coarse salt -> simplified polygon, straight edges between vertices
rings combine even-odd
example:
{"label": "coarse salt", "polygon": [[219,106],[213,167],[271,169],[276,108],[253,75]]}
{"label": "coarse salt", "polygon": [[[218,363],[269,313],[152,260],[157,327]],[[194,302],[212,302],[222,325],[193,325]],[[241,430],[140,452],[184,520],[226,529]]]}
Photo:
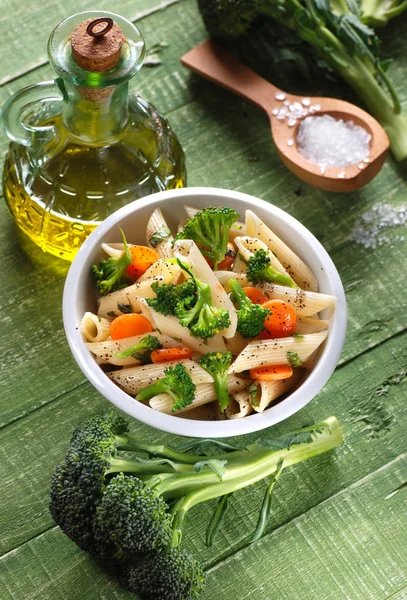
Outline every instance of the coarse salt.
{"label": "coarse salt", "polygon": [[364,213],[356,222],[348,238],[349,240],[368,248],[374,249],[380,246],[394,243],[397,241],[404,241],[405,235],[390,235],[384,231],[389,228],[400,227],[407,223],[407,205],[396,206],[386,203],[376,203],[370,210]]}
{"label": "coarse salt", "polygon": [[297,139],[298,149],[301,155],[312,162],[320,166],[331,167],[342,167],[352,165],[366,159],[369,153],[371,137],[364,128],[354,124],[353,121],[345,121],[341,119],[336,119],[328,114],[320,116],[309,116],[302,120],[298,129]]}

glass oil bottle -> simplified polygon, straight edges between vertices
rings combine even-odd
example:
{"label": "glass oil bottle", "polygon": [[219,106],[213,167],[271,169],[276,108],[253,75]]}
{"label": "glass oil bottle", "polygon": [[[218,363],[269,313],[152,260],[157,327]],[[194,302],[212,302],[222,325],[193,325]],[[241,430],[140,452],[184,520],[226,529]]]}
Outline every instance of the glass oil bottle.
{"label": "glass oil bottle", "polygon": [[95,11],[75,14],[58,25],[49,38],[48,50],[50,61],[59,77],[54,81],[41,83],[24,89],[10,98],[2,110],[2,124],[11,141],[4,168],[3,184],[6,201],[19,227],[42,249],[64,259],[72,260],[81,244],[99,223],[123,205],[155,192],[185,186],[186,177],[183,151],[169,124],[153,106],[137,95],[128,95],[128,82],[142,66],[145,50],[143,38],[135,26],[120,16],[105,12]]}

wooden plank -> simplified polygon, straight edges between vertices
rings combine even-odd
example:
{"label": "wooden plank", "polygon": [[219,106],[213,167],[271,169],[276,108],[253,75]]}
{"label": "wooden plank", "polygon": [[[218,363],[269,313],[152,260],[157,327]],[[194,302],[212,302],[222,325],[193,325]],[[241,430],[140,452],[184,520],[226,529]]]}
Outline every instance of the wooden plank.
{"label": "wooden plank", "polygon": [[[296,600],[310,600],[317,597],[326,600],[385,600],[394,596],[402,598],[407,582],[407,556],[405,552],[407,541],[407,526],[404,514],[407,504],[407,496],[401,492],[390,500],[385,497],[407,477],[407,455],[403,454],[389,464],[361,480],[298,518],[278,529],[217,565],[209,571],[209,585],[202,598],[206,600],[218,599],[220,588],[223,598],[233,597],[238,593],[239,600],[285,600],[295,596]],[[245,576],[239,578],[237,591],[236,574],[242,570]]]}
{"label": "wooden plank", "polygon": [[[281,479],[275,495],[276,505],[270,523],[270,528],[276,528],[393,459],[405,449],[405,432],[407,425],[407,380],[402,377],[405,367],[406,352],[397,339],[383,344],[340,369],[313,402],[287,421],[274,427],[273,433],[277,435],[334,414],[342,424],[346,442],[337,449],[334,456],[326,455],[287,471]],[[0,554],[7,552],[49,528],[52,524],[47,508],[49,483],[55,465],[65,454],[73,426],[93,413],[97,408],[109,406],[89,384],[85,384],[3,429],[0,450],[0,476],[3,483],[0,490]],[[189,521],[193,526],[186,539],[200,554],[207,564],[212,564],[241,546],[254,527],[265,484],[259,484],[236,495],[231,511],[226,517],[225,533],[219,537],[215,550],[203,548],[206,527],[213,506],[208,503],[196,508]],[[134,420],[131,427],[140,437],[176,445],[178,439],[147,427]],[[259,436],[254,434],[245,438],[247,443]],[[367,382],[361,375],[365,372],[371,373]],[[363,413],[355,410],[363,405]]]}
{"label": "wooden plank", "polygon": [[[386,600],[394,596],[394,600],[403,600],[407,582],[407,557],[403,550],[407,542],[407,524],[403,514],[406,504],[406,494],[401,492],[389,500],[384,499],[407,478],[407,455],[404,454],[315,507],[271,532],[259,541],[232,554],[225,560],[221,560],[208,571],[208,584],[201,600],[215,600],[234,598],[260,600],[292,600],[294,593],[296,600]],[[9,600],[54,600],[60,598],[96,600],[102,596],[106,600],[131,598],[128,594],[104,574],[55,527],[5,555],[0,561],[0,597]],[[206,568],[209,562],[201,557],[196,544],[194,550]],[[229,525],[232,531],[238,521],[236,515],[234,523]]]}

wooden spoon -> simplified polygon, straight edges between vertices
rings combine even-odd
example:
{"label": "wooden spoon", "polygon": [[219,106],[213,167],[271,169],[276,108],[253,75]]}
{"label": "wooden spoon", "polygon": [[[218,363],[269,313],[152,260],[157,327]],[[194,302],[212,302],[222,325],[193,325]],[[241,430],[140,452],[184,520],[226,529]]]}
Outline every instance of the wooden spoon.
{"label": "wooden spoon", "polygon": [[[369,114],[353,104],[333,98],[319,97],[307,98],[286,93],[277,88],[254,72],[212,41],[207,41],[184,55],[181,59],[182,64],[200,75],[253,102],[267,113],[270,119],[272,135],[280,157],[285,165],[297,176],[311,185],[328,191],[341,192],[356,190],[369,183],[382,167],[389,148],[389,140],[382,126]],[[306,116],[328,114],[335,118],[353,122],[366,130],[371,136],[369,155],[357,164],[343,167],[322,167],[306,159],[299,153],[297,145],[297,134],[299,122]]]}

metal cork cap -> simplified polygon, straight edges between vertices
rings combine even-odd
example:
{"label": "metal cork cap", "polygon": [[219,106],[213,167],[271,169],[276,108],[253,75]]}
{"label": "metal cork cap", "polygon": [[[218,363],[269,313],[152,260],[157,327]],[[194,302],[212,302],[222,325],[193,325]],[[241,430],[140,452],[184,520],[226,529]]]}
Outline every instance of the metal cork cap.
{"label": "metal cork cap", "polygon": [[91,18],[84,21],[75,27],[71,35],[71,40],[72,54],[75,61],[83,70],[90,72],[105,72],[110,70],[115,67],[120,58],[122,45],[125,39],[121,28],[110,18]]}

